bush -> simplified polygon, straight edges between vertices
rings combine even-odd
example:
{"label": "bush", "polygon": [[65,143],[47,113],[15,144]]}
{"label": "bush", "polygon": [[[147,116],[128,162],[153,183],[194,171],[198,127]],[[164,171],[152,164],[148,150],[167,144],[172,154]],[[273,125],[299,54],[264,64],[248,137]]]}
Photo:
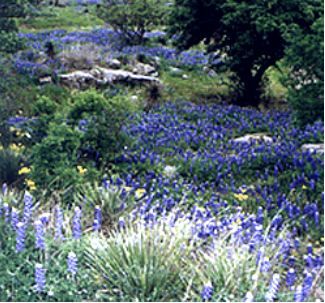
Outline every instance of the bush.
{"label": "bush", "polygon": [[116,154],[122,151],[124,147],[128,143],[128,139],[123,130],[126,120],[135,108],[127,96],[118,95],[109,99],[94,90],[79,93],[73,97],[73,104],[67,116],[70,126],[77,127],[82,131],[81,148],[82,156],[95,161],[97,166],[108,162],[115,158]]}
{"label": "bush", "polygon": [[167,8],[164,0],[106,0],[103,5],[101,5],[98,11],[98,16],[113,27],[116,31],[120,33],[123,40],[129,44],[142,44],[144,41],[144,36],[146,32],[155,29],[159,26],[164,24],[167,11]]}
{"label": "bush", "polygon": [[0,149],[0,184],[6,183],[6,184],[10,185],[17,182],[19,178],[19,174],[18,173],[22,159],[20,155],[17,153],[9,149]]}
{"label": "bush", "polygon": [[31,152],[32,180],[39,186],[50,190],[71,188],[71,194],[75,186],[81,183],[98,177],[99,169],[103,168],[109,163],[115,159],[116,155],[120,153],[129,142],[127,135],[122,131],[128,117],[134,109],[127,96],[118,96],[108,99],[96,91],[86,91],[72,96],[71,103],[60,106],[47,97],[41,97],[33,107],[35,118],[25,125],[31,135],[29,142],[32,147]]}
{"label": "bush", "polygon": [[291,28],[287,36],[289,45],[286,51],[286,62],[290,69],[286,82],[289,86],[289,96],[288,100],[295,113],[298,122],[301,126],[314,122],[318,119],[323,119],[324,115],[324,72],[323,68],[324,46],[323,35],[324,37],[324,28],[323,17],[320,17],[314,21],[310,27],[303,27],[295,26]]}
{"label": "bush", "polygon": [[191,234],[190,230],[184,223],[174,228],[169,226],[167,221],[159,223],[151,228],[147,227],[141,222],[128,225],[120,230],[112,233],[107,240],[101,237],[95,238],[92,235],[87,251],[89,263],[93,271],[94,280],[97,280],[99,285],[103,286],[103,290],[108,296],[110,301],[181,301],[185,294],[186,290],[186,284],[190,280],[183,280],[187,273],[188,266],[184,262],[189,252],[187,242],[190,238]]}
{"label": "bush", "polygon": [[319,5],[320,0],[302,2],[298,0],[278,1],[243,1],[221,0],[202,1],[198,0],[176,0],[171,16],[170,25],[170,33],[176,36],[176,41],[179,47],[186,48],[205,42],[209,46],[207,50],[216,51],[224,55],[223,61],[234,74],[236,81],[237,102],[242,105],[258,106],[261,101],[261,96],[263,85],[263,76],[268,68],[275,65],[277,61],[283,58],[286,46],[285,34],[288,28],[296,24],[303,24],[306,28],[313,22],[312,18],[322,16],[322,10]]}

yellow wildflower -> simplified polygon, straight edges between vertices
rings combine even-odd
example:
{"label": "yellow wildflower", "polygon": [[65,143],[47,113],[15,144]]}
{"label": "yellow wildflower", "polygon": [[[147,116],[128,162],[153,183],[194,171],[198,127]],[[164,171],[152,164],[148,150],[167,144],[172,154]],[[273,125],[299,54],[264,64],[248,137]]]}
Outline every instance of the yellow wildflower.
{"label": "yellow wildflower", "polygon": [[136,198],[140,198],[145,194],[146,190],[142,188],[140,188],[136,190],[135,194]]}
{"label": "yellow wildflower", "polygon": [[27,174],[31,172],[31,169],[27,167],[23,167],[19,170],[18,174],[20,175],[25,174]]}
{"label": "yellow wildflower", "polygon": [[302,187],[303,190],[306,190],[307,188],[306,184],[305,186],[304,184]]}
{"label": "yellow wildflower", "polygon": [[238,193],[240,194],[234,194],[234,196],[237,200],[241,201],[245,201],[250,197],[246,194]]}
{"label": "yellow wildflower", "polygon": [[29,179],[26,179],[26,184],[28,187],[30,191],[32,191],[36,189],[36,185],[34,181]]}
{"label": "yellow wildflower", "polygon": [[80,175],[84,175],[87,171],[87,169],[82,167],[83,166],[77,166],[78,171]]}
{"label": "yellow wildflower", "polygon": [[126,192],[130,192],[133,188],[132,187],[124,186],[123,188]]}
{"label": "yellow wildflower", "polygon": [[13,152],[18,152],[22,149],[16,144],[14,143],[9,146],[10,150],[15,151]]}

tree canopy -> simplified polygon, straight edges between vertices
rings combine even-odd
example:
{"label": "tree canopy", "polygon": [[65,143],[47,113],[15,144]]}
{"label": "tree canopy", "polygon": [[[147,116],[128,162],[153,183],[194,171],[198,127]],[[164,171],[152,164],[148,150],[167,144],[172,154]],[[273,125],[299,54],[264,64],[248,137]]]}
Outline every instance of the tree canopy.
{"label": "tree canopy", "polygon": [[305,1],[295,0],[263,0],[259,1],[247,0],[240,1],[228,0],[176,0],[171,16],[170,25],[170,33],[177,36],[177,45],[182,49],[204,42],[208,45],[208,50],[216,50],[225,55],[225,63],[235,75],[238,82],[237,89],[238,95],[237,100],[243,105],[258,105],[261,99],[262,81],[265,71],[284,56],[287,43],[285,34],[294,24],[300,28],[309,28],[317,18],[322,15],[322,0],[309,0]]}

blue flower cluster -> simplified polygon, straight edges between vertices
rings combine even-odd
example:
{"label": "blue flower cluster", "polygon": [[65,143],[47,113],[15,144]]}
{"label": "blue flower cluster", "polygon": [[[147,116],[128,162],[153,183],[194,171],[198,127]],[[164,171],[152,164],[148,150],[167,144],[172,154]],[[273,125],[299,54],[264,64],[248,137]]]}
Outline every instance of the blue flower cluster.
{"label": "blue flower cluster", "polygon": [[[20,33],[19,35],[25,42],[28,49],[25,51],[14,56],[14,67],[20,73],[29,75],[33,77],[40,74],[44,74],[52,72],[55,73],[65,69],[57,62],[39,62],[40,53],[46,52],[46,45],[49,41],[54,45],[56,50],[60,52],[69,46],[77,44],[93,44],[101,48],[102,57],[103,62],[115,57],[123,55],[135,56],[140,54],[149,57],[159,57],[173,64],[189,66],[201,66],[209,63],[209,56],[202,51],[198,50],[192,50],[179,53],[175,48],[167,47],[159,45],[155,46],[126,46],[121,38],[120,34],[110,29],[102,28],[87,32],[80,31],[68,32],[64,30],[57,30],[33,33]],[[146,33],[144,37],[151,39],[165,36],[164,32],[155,31]],[[214,64],[222,62],[217,59]]]}

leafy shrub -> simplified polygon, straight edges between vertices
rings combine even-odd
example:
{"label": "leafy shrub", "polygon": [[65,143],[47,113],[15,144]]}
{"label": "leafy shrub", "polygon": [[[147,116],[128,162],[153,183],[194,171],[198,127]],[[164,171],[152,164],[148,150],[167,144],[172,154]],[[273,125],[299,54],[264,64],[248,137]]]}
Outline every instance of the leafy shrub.
{"label": "leafy shrub", "polygon": [[9,185],[16,182],[19,178],[19,177],[18,173],[21,161],[21,156],[17,153],[9,149],[0,149],[0,184],[5,183]]}
{"label": "leafy shrub", "polygon": [[136,109],[127,96],[122,96],[118,95],[109,99],[106,98],[101,94],[91,89],[90,91],[79,93],[73,97],[73,103],[66,118],[73,127],[79,127],[82,132],[81,143],[80,147],[85,157],[90,158],[95,161],[97,165],[112,160],[116,154],[123,150],[128,141],[126,136],[123,131],[123,127],[129,115]]}
{"label": "leafy shrub", "polygon": [[120,33],[123,39],[129,44],[142,44],[144,41],[144,36],[146,32],[154,29],[163,24],[166,16],[167,8],[165,5],[165,1],[161,0],[106,0],[100,7],[98,11],[98,16],[113,27],[116,31]]}
{"label": "leafy shrub", "polygon": [[275,65],[277,61],[283,58],[287,44],[285,36],[288,27],[299,23],[308,28],[313,18],[322,17],[323,10],[320,6],[320,0],[303,2],[299,0],[263,2],[220,0],[203,1],[198,0],[176,0],[171,14],[170,27],[171,34],[175,35],[178,46],[182,48],[188,48],[203,42],[209,45],[208,50],[221,52],[225,54],[223,61],[231,71],[235,74],[237,98],[238,104],[257,106],[261,101],[261,96],[263,85],[263,76],[268,68]]}
{"label": "leafy shrub", "polygon": [[[286,80],[289,85],[289,102],[295,112],[298,121],[300,125],[304,125],[315,122],[318,119],[323,119],[324,115],[324,71],[323,67],[324,47],[323,37],[324,35],[324,30],[323,15],[317,19],[308,27],[293,26],[290,30],[287,36],[288,38],[289,46],[286,50],[286,61],[288,66],[290,66],[290,72]],[[321,0],[320,6],[323,4]],[[318,9],[323,10],[321,7]]]}
{"label": "leafy shrub", "polygon": [[91,180],[98,177],[98,169],[104,167],[108,163],[114,160],[116,155],[122,151],[125,145],[129,143],[127,135],[123,131],[123,127],[134,106],[130,102],[127,96],[118,96],[108,99],[96,91],[86,91],[72,96],[71,103],[60,106],[47,97],[40,98],[33,107],[35,118],[26,126],[31,135],[30,145],[32,145],[31,156],[31,164],[33,168],[32,180],[42,188],[62,189],[79,184],[87,179]]}

